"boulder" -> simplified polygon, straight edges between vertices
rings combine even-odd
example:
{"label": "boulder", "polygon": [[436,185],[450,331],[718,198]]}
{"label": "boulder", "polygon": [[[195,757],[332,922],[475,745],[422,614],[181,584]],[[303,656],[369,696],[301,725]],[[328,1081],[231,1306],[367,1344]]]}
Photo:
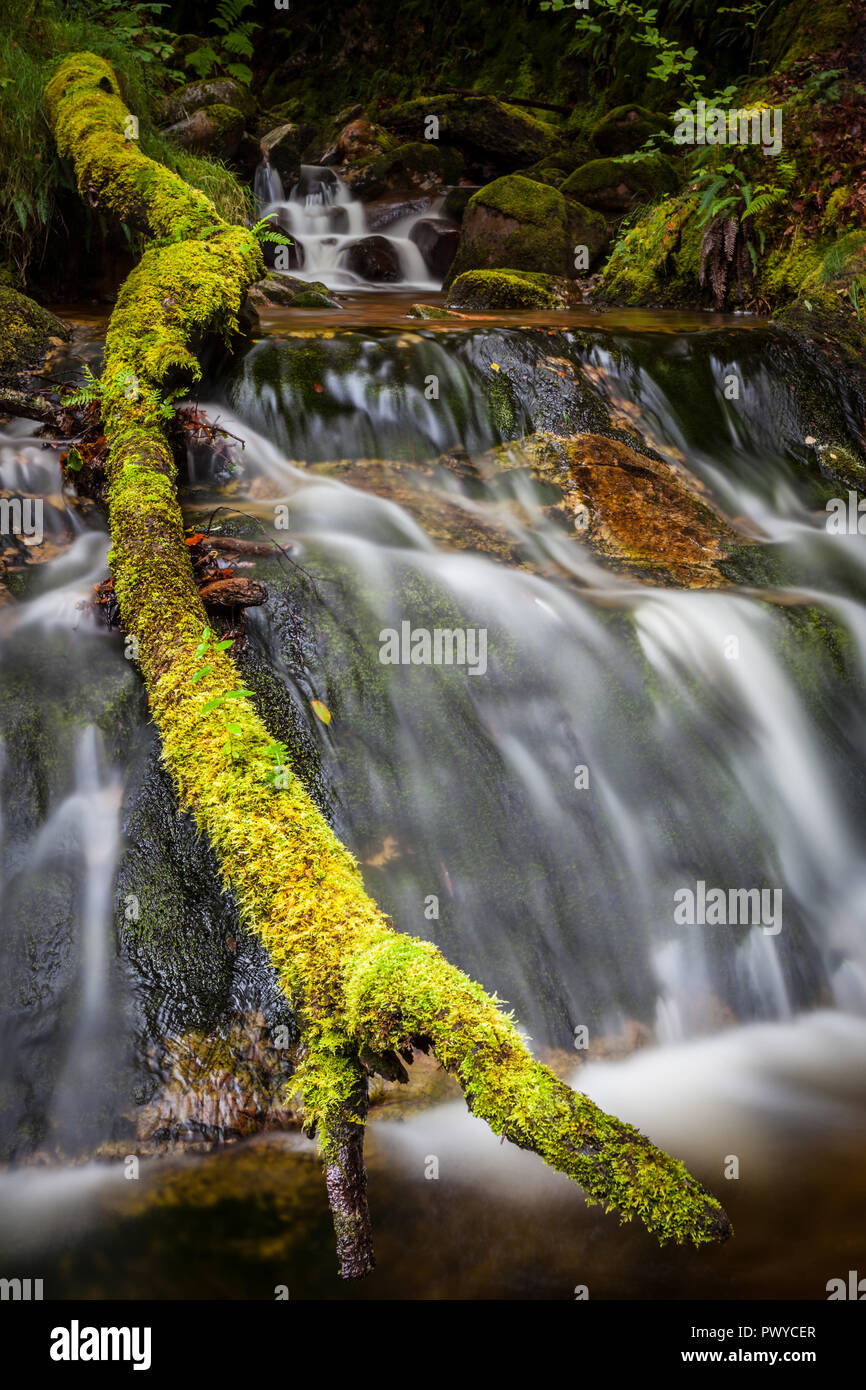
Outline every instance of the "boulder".
{"label": "boulder", "polygon": [[284,273],[274,271],[251,287],[247,297],[248,302],[258,314],[272,307],[319,307],[340,308],[339,302],[331,297],[324,283],[305,281]]}
{"label": "boulder", "polygon": [[397,252],[393,246],[384,236],[372,235],[352,243],[344,252],[342,258],[342,266],[365,280],[376,283],[390,283],[402,279],[402,270]]}
{"label": "boulder", "polygon": [[164,130],[164,134],[178,144],[195,152],[205,151],[222,159],[231,158],[239,148],[243,138],[245,118],[241,110],[227,105],[215,104],[205,108],[199,108],[190,115]]}
{"label": "boulder", "polygon": [[565,180],[560,189],[562,194],[578,200],[587,207],[614,216],[622,215],[640,203],[651,201],[677,191],[680,180],[676,167],[666,156],[657,155],[640,160],[608,159],[593,160],[579,167]]}
{"label": "boulder", "polygon": [[286,122],[267,131],[260,139],[261,152],[278,172],[284,184],[299,177],[301,154],[309,138],[309,128],[290,122]]}
{"label": "boulder", "polygon": [[508,171],[534,163],[561,144],[559,133],[553,126],[491,96],[474,95],[442,94],[408,101],[392,107],[380,119],[398,136],[411,140],[427,140],[432,116],[438,121],[437,140],[427,142],[455,147],[463,153],[469,163],[490,168],[491,172]]}
{"label": "boulder", "polygon": [[465,212],[459,245],[449,276],[451,280],[466,270],[508,267],[512,269],[536,271],[559,276],[575,274],[574,247],[579,244],[588,246],[590,266],[597,261],[607,245],[606,227],[600,216],[564,197],[562,192],[519,175],[508,175],[480,189],[470,198]]}
{"label": "boulder", "polygon": [[251,114],[254,108],[254,101],[249,91],[231,78],[216,78],[187,83],[166,97],[157,110],[157,120],[159,124],[177,124],[197,110],[217,105],[229,106],[242,112],[245,117]]}
{"label": "boulder", "polygon": [[608,113],[591,129],[590,140],[602,156],[613,157],[633,152],[640,148],[651,135],[672,130],[670,119],[663,114],[634,104],[618,106]]}
{"label": "boulder", "polygon": [[467,271],[457,277],[450,288],[446,301],[446,308],[465,310],[525,309],[559,309],[567,306],[573,288],[566,279],[541,273],[499,269]]}
{"label": "boulder", "polygon": [[382,153],[387,142],[387,138],[381,130],[366,119],[353,119],[341,129],[336,140],[324,153],[321,162],[327,165],[339,165],[368,160]]}
{"label": "boulder", "polygon": [[66,324],[31,299],[6,285],[0,283],[0,380],[11,380],[20,372],[40,366],[54,339],[58,343],[69,339],[69,331]]}
{"label": "boulder", "polygon": [[444,278],[455,256],[460,235],[459,230],[453,223],[444,218],[424,218],[415,223],[409,234],[409,239],[417,245],[431,274],[440,279]]}
{"label": "boulder", "polygon": [[462,171],[462,160],[456,151],[421,141],[402,145],[369,159],[345,166],[341,171],[342,176],[356,195],[368,200],[380,197],[386,193],[439,190],[458,179]]}

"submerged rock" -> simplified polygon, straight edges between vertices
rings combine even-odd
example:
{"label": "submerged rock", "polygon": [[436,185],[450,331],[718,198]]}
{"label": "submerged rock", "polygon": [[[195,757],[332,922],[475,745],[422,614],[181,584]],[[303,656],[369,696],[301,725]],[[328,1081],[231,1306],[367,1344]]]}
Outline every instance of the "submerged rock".
{"label": "submerged rock", "polygon": [[578,539],[586,539],[597,553],[628,572],[684,587],[705,588],[722,586],[727,580],[721,566],[736,547],[755,540],[755,535],[740,533],[708,496],[702,483],[687,470],[641,452],[620,440],[597,434],[580,434],[568,438],[541,432],[502,446],[477,460],[481,475],[491,477],[504,468],[530,468],[536,476],[559,487],[563,498],[552,507]]}

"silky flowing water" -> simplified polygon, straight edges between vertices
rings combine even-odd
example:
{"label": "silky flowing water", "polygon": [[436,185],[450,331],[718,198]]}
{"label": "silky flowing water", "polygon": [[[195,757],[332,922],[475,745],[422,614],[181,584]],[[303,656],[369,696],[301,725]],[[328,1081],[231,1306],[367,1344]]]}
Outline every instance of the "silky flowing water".
{"label": "silky flowing water", "polygon": [[[44,1276],[53,1296],[270,1297],[280,1284],[294,1297],[572,1297],[580,1284],[594,1297],[825,1297],[826,1280],[866,1266],[860,1217],[866,1208],[866,894],[863,687],[866,663],[866,552],[862,536],[830,534],[823,503],[838,489],[819,474],[809,416],[773,332],[747,320],[649,315],[488,316],[423,324],[405,318],[401,300],[364,300],[344,313],[278,316],[233,366],[214,361],[201,404],[244,444],[227,463],[195,455],[184,494],[189,522],[278,539],[288,554],[256,564],[270,600],[248,613],[245,669],[302,751],[302,775],[361,865],[370,891],[403,931],[426,938],[510,1005],[538,1048],[580,1089],[687,1161],[728,1205],[737,1237],[720,1251],[659,1250],[646,1234],[587,1208],[574,1186],[490,1134],[422,1065],[420,1108],[375,1107],[367,1138],[379,1269],[360,1287],[336,1280],[329,1216],[312,1146],[290,1131],[142,1161],[138,1178],[125,1180],[123,1155],[135,1153],[135,1109],[157,1093],[155,1057],[166,1036],[228,1036],[239,1019],[272,1030],[280,1009],[266,960],[238,927],[191,826],[174,818],[133,665],[85,606],[108,552],[103,520],[59,497],[54,460],[20,425],[2,437],[2,487],[49,498],[59,553],[27,569],[19,603],[1,608],[4,975],[3,1272]],[[633,424],[661,457],[683,465],[754,541],[720,589],[685,591],[609,566],[551,515],[549,490],[525,465],[520,439],[538,429],[564,435]],[[698,885],[782,891],[780,920],[760,926],[679,924],[674,894]],[[383,664],[383,634],[404,625],[485,633],[483,664]],[[504,441],[509,468],[484,480],[472,462]],[[742,383],[739,400],[726,400],[721,383],[732,370]]]}

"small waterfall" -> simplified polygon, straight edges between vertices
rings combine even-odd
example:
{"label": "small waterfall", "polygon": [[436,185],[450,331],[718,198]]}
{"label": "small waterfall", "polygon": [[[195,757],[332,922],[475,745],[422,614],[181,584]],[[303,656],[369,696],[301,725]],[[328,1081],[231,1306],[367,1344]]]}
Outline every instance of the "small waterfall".
{"label": "small waterfall", "polygon": [[[295,244],[291,273],[301,279],[324,282],[329,289],[349,291],[376,289],[437,291],[441,284],[431,276],[422,255],[410,235],[413,226],[424,217],[436,216],[438,205],[423,213],[412,213],[389,224],[387,233],[370,230],[364,205],[351,194],[350,188],[328,167],[305,165],[286,199],[277,172],[264,160],[255,173],[254,189],[262,217],[272,215]],[[380,277],[374,280],[351,268],[352,249],[372,236],[388,246],[382,248],[384,258]]]}
{"label": "small waterfall", "polygon": [[282,203],[285,197],[281,179],[278,171],[266,157],[256,168],[254,179],[254,195],[260,207],[265,207],[271,204]]}

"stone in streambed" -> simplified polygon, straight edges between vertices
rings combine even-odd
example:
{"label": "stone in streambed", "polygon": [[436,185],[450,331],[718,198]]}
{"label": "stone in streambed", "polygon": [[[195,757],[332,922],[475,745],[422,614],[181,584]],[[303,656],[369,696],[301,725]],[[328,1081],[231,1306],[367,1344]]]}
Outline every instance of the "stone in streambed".
{"label": "stone in streambed", "polygon": [[457,277],[450,287],[446,301],[447,308],[463,310],[562,309],[574,302],[580,302],[580,296],[573,284],[565,279],[538,272],[498,269],[468,271]]}
{"label": "stone in streambed", "polygon": [[396,249],[384,236],[372,235],[358,240],[350,245],[344,252],[342,258],[342,266],[367,281],[375,283],[392,283],[402,279],[402,270]]}
{"label": "stone in streambed", "polygon": [[67,327],[61,320],[29,298],[7,285],[0,284],[0,380],[10,380],[18,373],[41,365],[54,339],[67,341],[70,335]]}
{"label": "stone in streambed", "polygon": [[534,271],[560,276],[574,276],[576,272],[574,247],[587,247],[587,270],[595,264],[607,247],[607,233],[603,218],[597,213],[566,198],[561,191],[520,175],[511,175],[499,179],[481,189],[470,198],[464,216],[459,245],[447,279],[452,281],[465,271],[506,267],[512,270]]}
{"label": "stone in streambed", "polygon": [[459,229],[446,218],[421,218],[412,228],[408,237],[418,248],[429,271],[440,280],[444,278],[455,256],[460,235]]}

